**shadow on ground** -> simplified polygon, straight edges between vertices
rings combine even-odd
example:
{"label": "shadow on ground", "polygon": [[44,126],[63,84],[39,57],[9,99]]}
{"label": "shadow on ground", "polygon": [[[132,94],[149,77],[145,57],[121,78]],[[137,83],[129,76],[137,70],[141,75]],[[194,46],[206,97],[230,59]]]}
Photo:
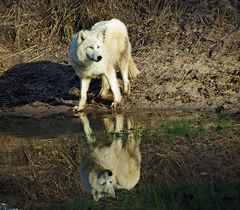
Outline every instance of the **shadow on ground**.
{"label": "shadow on ground", "polygon": [[0,107],[11,107],[36,102],[44,102],[52,104],[61,103],[61,100],[77,100],[77,95],[71,94],[71,90],[78,86],[78,80],[75,76],[73,69],[69,66],[48,61],[40,61],[38,62],[28,63],[16,65],[14,66],[4,73],[4,75],[0,77]]}
{"label": "shadow on ground", "polygon": [[[30,104],[34,104],[38,106],[42,103],[48,104],[52,106],[63,105],[72,107],[74,103],[78,102],[79,96],[79,80],[71,66],[66,65],[44,60],[45,61],[41,61],[16,65],[11,68],[4,73],[0,78],[0,108],[8,108]],[[99,87],[99,83],[98,80],[91,84],[89,94],[93,94],[98,91]]]}

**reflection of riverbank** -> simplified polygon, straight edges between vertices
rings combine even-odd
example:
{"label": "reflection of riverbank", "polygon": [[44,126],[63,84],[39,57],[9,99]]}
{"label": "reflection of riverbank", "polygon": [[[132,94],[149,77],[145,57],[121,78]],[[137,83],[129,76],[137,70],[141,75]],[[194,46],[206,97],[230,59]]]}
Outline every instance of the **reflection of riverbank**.
{"label": "reflection of riverbank", "polygon": [[[77,133],[81,131],[80,129],[78,120],[76,118],[70,117],[59,116],[55,117],[41,117],[37,118],[25,117],[15,117],[11,116],[13,117],[1,117],[0,122],[0,133],[3,134],[8,134],[16,137],[17,138],[30,139],[35,140],[50,139],[55,138],[59,136],[64,135],[71,133]],[[2,140],[1,136],[0,134],[0,137]]]}
{"label": "reflection of riverbank", "polygon": [[20,206],[15,204],[25,205],[32,200],[44,201],[53,198],[57,200],[69,197],[77,193],[81,192],[82,188],[80,183],[77,162],[78,164],[81,154],[81,149],[79,144],[68,138],[60,137],[62,138],[51,140],[30,140],[16,139],[0,146],[0,154],[1,158],[0,163],[0,200],[13,206]]}
{"label": "reflection of riverbank", "polygon": [[[0,200],[12,205],[18,200],[46,200],[53,198],[57,200],[69,197],[81,193],[84,197],[83,189],[79,174],[80,160],[82,156],[82,145],[86,143],[84,129],[79,118],[64,117],[46,118],[1,118],[0,123],[0,154],[1,158],[0,163]],[[113,134],[109,123],[109,131],[105,133],[103,131],[105,127],[102,120],[108,118],[110,124],[115,115],[91,115],[90,119],[93,130],[101,136],[102,144],[108,138],[108,144],[111,139],[108,137],[120,134]],[[8,195],[9,191],[13,197]],[[123,142],[126,146],[126,141]]]}
{"label": "reflection of riverbank", "polygon": [[[133,116],[135,124],[142,130],[141,145],[141,177],[139,182],[132,191],[118,191],[116,200],[108,200],[119,206],[123,205],[120,201],[124,200],[130,204],[130,200],[139,199],[139,205],[147,208],[147,203],[140,199],[147,200],[151,203],[161,198],[165,192],[175,196],[171,199],[183,199],[193,197],[193,202],[197,195],[207,194],[217,186],[218,191],[212,193],[219,202],[228,194],[233,201],[232,203],[237,203],[239,192],[233,186],[239,186],[239,163],[240,145],[239,138],[240,134],[239,124],[231,119],[212,115],[197,114],[185,116],[167,115],[156,113],[145,113],[144,117],[136,115]],[[59,117],[57,118],[41,118],[38,125],[38,119],[20,121],[8,120],[4,124],[1,117],[0,138],[0,201],[18,207],[32,199],[36,203],[54,202],[63,199],[72,198],[77,195],[79,202],[89,203],[92,198],[85,193],[79,174],[82,155],[82,146],[86,139],[80,118],[69,118]],[[101,115],[88,114],[90,127],[99,138],[102,143],[105,139],[105,134],[101,133],[105,130]],[[102,209],[98,206],[106,204],[100,200],[100,204],[85,204],[86,208],[90,206],[96,209]],[[30,138],[25,131],[37,129],[36,137],[31,133]],[[114,123],[114,115],[106,114]],[[52,137],[47,135],[52,130]],[[171,202],[164,197],[165,201]]]}

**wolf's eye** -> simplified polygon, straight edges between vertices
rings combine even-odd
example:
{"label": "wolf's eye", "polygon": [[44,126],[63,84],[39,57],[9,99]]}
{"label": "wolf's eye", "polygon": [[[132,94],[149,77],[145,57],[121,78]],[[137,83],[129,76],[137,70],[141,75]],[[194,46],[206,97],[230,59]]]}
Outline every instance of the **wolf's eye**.
{"label": "wolf's eye", "polygon": [[101,184],[103,186],[107,183],[105,182]]}
{"label": "wolf's eye", "polygon": [[93,46],[89,46],[90,49],[94,49]]}
{"label": "wolf's eye", "polygon": [[101,48],[99,47],[101,46],[97,46],[97,49]]}

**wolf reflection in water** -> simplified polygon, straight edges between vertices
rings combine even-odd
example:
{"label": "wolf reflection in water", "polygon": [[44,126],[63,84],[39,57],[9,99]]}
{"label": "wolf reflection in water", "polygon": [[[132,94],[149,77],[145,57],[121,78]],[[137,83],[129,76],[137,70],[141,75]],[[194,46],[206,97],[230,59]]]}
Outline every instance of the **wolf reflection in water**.
{"label": "wolf reflection in water", "polygon": [[123,133],[124,127],[124,116],[120,114],[115,115],[115,119],[113,120],[108,116],[103,117],[103,123],[106,131],[109,135],[110,141],[103,142],[98,140],[97,136],[94,136],[87,116],[83,113],[78,113],[79,116],[83,125],[87,140],[87,145],[84,150],[80,165],[80,174],[86,190],[93,195],[94,200],[97,201],[103,197],[115,197],[115,189],[125,189],[130,190],[138,183],[140,176],[140,164],[141,160],[140,147],[140,134],[133,127],[134,122],[132,117],[126,117],[127,130],[126,135]]}

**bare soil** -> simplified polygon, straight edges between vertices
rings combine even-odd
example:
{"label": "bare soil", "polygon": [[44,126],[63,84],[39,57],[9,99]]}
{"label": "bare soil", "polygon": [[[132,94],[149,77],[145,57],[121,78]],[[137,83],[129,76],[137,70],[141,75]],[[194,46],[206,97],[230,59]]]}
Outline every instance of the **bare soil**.
{"label": "bare soil", "polygon": [[[71,66],[67,65],[67,55],[68,47],[72,34],[84,28],[88,28],[96,22],[114,17],[122,20],[128,27],[134,59],[141,73],[137,78],[132,81],[132,91],[130,97],[125,97],[119,109],[125,110],[154,108],[159,109],[185,109],[218,111],[227,110],[238,112],[240,105],[240,17],[239,12],[240,8],[239,1],[232,0],[222,1],[196,1],[140,1],[123,1],[119,2],[103,1],[96,3],[89,1],[79,3],[75,1],[46,1],[21,0],[17,1],[3,1],[0,6],[0,115],[14,114],[19,115],[43,115],[55,113],[71,113],[71,108],[77,104],[79,96],[79,82]],[[111,100],[102,100],[97,97],[100,88],[99,80],[94,80],[88,93],[88,106],[86,110],[91,112],[92,110],[105,111],[110,109]]]}

